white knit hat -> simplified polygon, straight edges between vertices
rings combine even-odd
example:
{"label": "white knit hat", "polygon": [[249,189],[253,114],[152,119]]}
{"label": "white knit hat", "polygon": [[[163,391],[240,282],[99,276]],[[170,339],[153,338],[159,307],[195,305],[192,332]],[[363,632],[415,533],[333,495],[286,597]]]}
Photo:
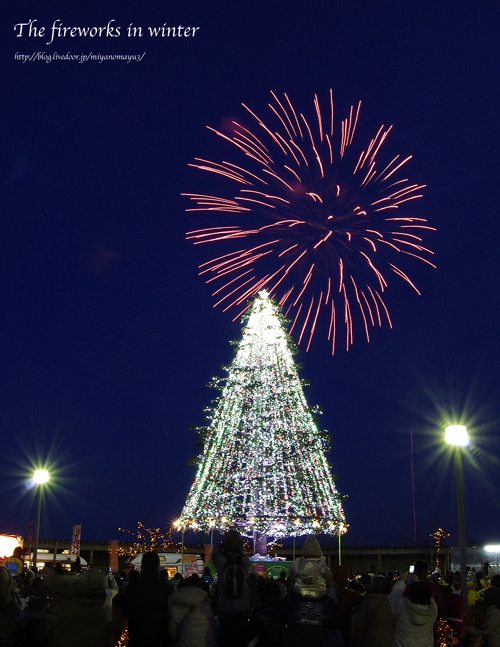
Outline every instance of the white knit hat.
{"label": "white knit hat", "polygon": [[318,558],[323,556],[322,551],[320,546],[315,536],[310,534],[307,538],[303,548],[303,556],[306,558]]}

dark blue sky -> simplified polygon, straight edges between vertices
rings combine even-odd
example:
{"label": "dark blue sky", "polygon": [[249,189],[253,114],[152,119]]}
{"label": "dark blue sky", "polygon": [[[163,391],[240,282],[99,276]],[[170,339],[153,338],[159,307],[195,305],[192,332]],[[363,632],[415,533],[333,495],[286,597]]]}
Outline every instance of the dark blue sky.
{"label": "dark blue sky", "polygon": [[[413,534],[410,431],[413,427],[417,526],[425,540],[438,523],[457,540],[453,465],[441,446],[445,421],[459,415],[474,437],[465,471],[467,539],[499,543],[499,354],[498,155],[498,76],[500,11],[494,2],[338,2],[334,1],[234,3],[230,0],[149,2],[147,9],[133,2],[32,2],[21,0],[2,19],[2,124],[0,254],[0,394],[2,532],[23,534],[34,513],[34,496],[22,486],[37,455],[55,467],[41,522],[42,537],[69,538],[72,524],[83,523],[83,539],[128,539],[117,527],[166,526],[179,514],[195,472],[185,464],[194,450],[190,424],[202,424],[202,409],[216,394],[204,386],[233,357],[229,341],[239,337],[241,326],[213,305],[209,289],[197,275],[197,265],[207,258],[183,238],[195,223],[180,192],[214,192],[219,183],[186,166],[196,157],[217,158],[221,143],[205,129],[242,114],[241,101],[263,114],[271,91],[288,93],[301,110],[310,111],[315,92],[326,98],[332,86],[340,116],[361,98],[363,105],[357,138],[361,147],[383,123],[395,125],[387,144],[388,153],[412,155],[411,178],[428,186],[417,208],[438,230],[429,240],[438,268],[411,265],[411,274],[423,294],[419,298],[403,281],[392,284],[386,295],[395,329],[377,329],[368,345],[360,333],[348,354],[340,347],[332,359],[327,342],[318,337],[307,354],[301,349],[302,376],[312,382],[307,401],[324,406],[320,425],[333,433],[331,459],[339,490],[349,495],[345,507],[351,543],[409,543]],[[15,37],[14,24],[32,19],[48,30],[57,18],[66,26],[105,26],[112,18],[122,28],[120,38],[56,38]],[[15,54],[146,54],[141,62],[20,61]],[[199,26],[193,38],[127,38],[127,26],[162,26]]]}

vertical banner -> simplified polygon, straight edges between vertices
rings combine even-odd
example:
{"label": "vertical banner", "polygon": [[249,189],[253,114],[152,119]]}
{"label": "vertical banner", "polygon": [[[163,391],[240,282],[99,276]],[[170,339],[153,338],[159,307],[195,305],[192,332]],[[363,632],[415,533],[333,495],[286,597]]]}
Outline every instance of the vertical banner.
{"label": "vertical banner", "polygon": [[70,552],[71,555],[79,556],[80,554],[81,529],[81,524],[73,526],[73,531]]}
{"label": "vertical banner", "polygon": [[196,555],[188,554],[184,554],[182,558],[183,566],[183,573],[186,578],[194,574],[197,574],[198,572],[197,560]]}
{"label": "vertical banner", "polygon": [[33,550],[33,521],[30,522],[28,522],[27,527],[27,537],[28,541],[23,544],[24,550],[24,554],[26,557],[26,554],[29,560],[30,556]]}
{"label": "vertical banner", "polygon": [[112,572],[118,572],[118,540],[109,542],[109,567]]}
{"label": "vertical banner", "polygon": [[205,566],[207,566],[211,567],[212,563],[212,545],[205,545],[204,550],[204,562]]}

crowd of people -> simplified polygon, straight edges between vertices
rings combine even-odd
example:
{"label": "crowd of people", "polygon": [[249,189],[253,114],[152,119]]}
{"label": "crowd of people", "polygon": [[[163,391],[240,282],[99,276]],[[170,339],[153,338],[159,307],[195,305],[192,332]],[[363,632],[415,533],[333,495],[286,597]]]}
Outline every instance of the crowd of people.
{"label": "crowd of people", "polygon": [[284,570],[278,578],[266,578],[252,571],[249,557],[244,555],[241,535],[230,529],[212,555],[216,578],[206,567],[204,574],[185,577],[178,572],[171,580],[166,570],[160,571],[159,555],[154,551],[144,554],[140,572],[133,569],[119,575],[102,573],[92,566],[82,573],[76,563],[68,573],[58,564],[37,574],[24,567],[21,549],[0,566],[0,647],[173,647],[330,647],[432,647],[449,644],[500,647],[500,577],[486,563],[481,571],[466,573],[469,610],[462,615],[461,573],[429,573],[428,564],[417,561],[413,572],[351,575],[347,566],[327,567],[320,545],[314,536],[307,537],[302,556],[295,560],[288,573]]}

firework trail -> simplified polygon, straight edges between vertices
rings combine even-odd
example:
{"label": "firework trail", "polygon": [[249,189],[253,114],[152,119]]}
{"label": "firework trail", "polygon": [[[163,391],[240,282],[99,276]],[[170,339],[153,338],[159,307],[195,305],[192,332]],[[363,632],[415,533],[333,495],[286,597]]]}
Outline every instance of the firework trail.
{"label": "firework trail", "polygon": [[381,326],[385,320],[393,327],[383,296],[393,272],[421,294],[398,263],[411,257],[435,267],[425,256],[434,253],[423,246],[423,234],[432,229],[425,219],[402,213],[407,203],[421,197],[423,186],[401,177],[402,169],[411,158],[397,155],[387,162],[378,163],[380,150],[392,127],[381,126],[364,150],[356,152],[351,148],[359,116],[361,101],[334,131],[334,109],[332,90],[327,119],[323,118],[317,94],[314,98],[314,115],[311,121],[295,110],[287,95],[281,100],[273,93],[269,106],[277,130],[267,125],[243,103],[252,123],[232,121],[228,134],[208,128],[237,148],[242,161],[237,164],[227,161],[215,162],[197,158],[191,166],[216,174],[238,185],[237,193],[227,197],[186,193],[194,206],[185,210],[222,214],[224,224],[188,232],[187,238],[197,244],[214,243],[227,245],[228,252],[201,265],[200,272],[214,287],[213,295],[224,310],[238,308],[237,318],[247,307],[247,298],[265,288],[280,304],[298,335],[298,344],[305,340],[308,351],[315,331],[321,321],[334,352],[340,323],[344,325],[346,349],[354,342],[353,317],[362,320],[366,339],[370,340],[370,326]]}

